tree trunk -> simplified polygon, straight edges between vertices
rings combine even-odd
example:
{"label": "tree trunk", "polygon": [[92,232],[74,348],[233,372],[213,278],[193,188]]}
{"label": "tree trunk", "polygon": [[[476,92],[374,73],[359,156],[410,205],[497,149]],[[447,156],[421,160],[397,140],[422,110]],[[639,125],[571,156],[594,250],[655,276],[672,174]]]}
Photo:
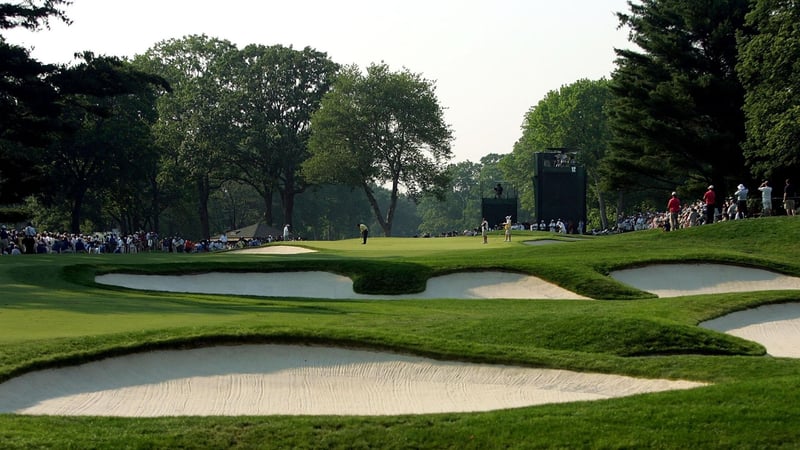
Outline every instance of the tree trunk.
{"label": "tree trunk", "polygon": [[592,175],[594,187],[597,197],[598,206],[601,223],[601,229],[608,229],[608,221],[606,209],[605,204],[605,200],[602,192],[600,188],[600,181],[598,177]]}
{"label": "tree trunk", "polygon": [[604,196],[600,193],[598,196],[598,206],[600,214],[601,225],[601,229],[608,229],[608,220]]}
{"label": "tree trunk", "polygon": [[396,177],[393,181],[389,207],[388,207],[387,211],[385,224],[384,231],[386,236],[389,237],[391,236],[391,230],[394,216],[396,211],[396,207],[398,198],[398,180]]}
{"label": "tree trunk", "polygon": [[149,177],[151,189],[150,206],[150,216],[151,226],[149,231],[160,233],[159,227],[160,207],[160,193],[157,176],[153,175]]}
{"label": "tree trunk", "polygon": [[264,203],[264,207],[263,220],[267,225],[274,226],[273,201],[273,192],[270,187],[265,185],[262,190],[262,199]]}
{"label": "tree trunk", "polygon": [[208,206],[208,201],[210,194],[209,181],[208,176],[203,175],[199,177],[197,181],[198,197],[198,210],[200,221],[202,237],[204,239],[210,239],[210,224]]}
{"label": "tree trunk", "polygon": [[624,192],[621,190],[618,191],[617,206],[615,222],[615,225],[618,225],[620,217],[621,211],[624,211]]}
{"label": "tree trunk", "polygon": [[304,192],[305,188],[303,187],[298,187],[298,183],[294,172],[295,168],[287,169],[287,171],[284,182],[283,189],[278,188],[281,195],[283,213],[287,223],[291,224],[293,219],[294,200],[296,195]]}
{"label": "tree trunk", "polygon": [[371,189],[367,183],[363,183],[362,186],[370,204],[381,227],[386,237],[391,237],[391,223],[387,223],[384,219],[380,210],[380,207]]}
{"label": "tree trunk", "polygon": [[71,214],[70,232],[74,234],[80,234],[80,227],[81,213],[82,205],[85,193],[85,189],[80,189],[74,196],[73,198]]}
{"label": "tree trunk", "polygon": [[287,189],[281,192],[282,204],[282,209],[284,217],[286,223],[292,224],[294,201],[294,193]]}

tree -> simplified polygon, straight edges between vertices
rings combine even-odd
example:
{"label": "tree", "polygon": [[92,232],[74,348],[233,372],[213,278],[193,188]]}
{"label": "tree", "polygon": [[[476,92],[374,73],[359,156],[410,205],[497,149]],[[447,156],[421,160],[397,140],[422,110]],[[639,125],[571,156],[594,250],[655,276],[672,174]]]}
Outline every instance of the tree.
{"label": "tree", "polygon": [[135,232],[139,230],[157,230],[159,226],[159,214],[168,202],[167,200],[174,187],[159,182],[158,177],[163,149],[156,144],[153,127],[157,119],[156,102],[160,92],[169,90],[143,87],[134,95],[116,96],[114,103],[114,117],[109,120],[107,126],[112,134],[112,141],[120,147],[121,152],[117,156],[117,163],[112,165],[115,169],[115,173],[111,180],[100,189],[105,211],[120,228],[123,233]]}
{"label": "tree", "polygon": [[642,50],[617,49],[616,69],[613,74],[611,86],[615,96],[612,106],[611,123],[614,138],[608,160],[613,187],[627,189],[654,188],[671,192],[681,185],[700,194],[709,182],[715,184],[721,193],[725,187],[745,180],[744,158],[740,144],[744,139],[744,119],[742,113],[744,91],[736,76],[736,33],[743,28],[749,0],[694,1],[690,0],[643,0],[640,5],[629,1],[630,13],[618,13],[621,26],[630,28],[630,40]]}
{"label": "tree", "polygon": [[50,18],[55,18],[65,23],[70,24],[71,22],[64,12],[63,7],[71,4],[72,2],[68,0],[29,0],[24,2],[8,3],[0,3],[0,29],[10,29],[18,27],[22,27],[31,30],[38,30],[44,27],[49,27],[49,22]]}
{"label": "tree", "polygon": [[307,144],[310,134],[310,122],[312,113],[318,108],[323,95],[328,91],[338,67],[325,54],[307,47],[300,51],[278,45],[267,47],[260,45],[249,45],[242,50],[235,69],[235,92],[238,98],[240,116],[236,119],[242,130],[242,140],[236,151],[231,154],[230,164],[236,169],[231,176],[252,186],[264,200],[266,223],[273,224],[272,205],[273,191],[277,190],[280,195],[285,223],[292,223],[295,196],[305,191],[307,184],[299,172],[301,163],[308,157]]}
{"label": "tree", "polygon": [[134,186],[139,179],[152,144],[150,125],[154,119],[152,85],[167,87],[164,80],[136,70],[128,63],[113,57],[98,57],[88,52],[83,54],[81,63],[62,69],[51,78],[58,87],[61,96],[60,135],[47,150],[47,158],[43,158],[43,172],[47,174],[51,197],[62,198],[69,202],[71,215],[70,231],[77,234],[80,230],[82,210],[88,191],[109,190],[111,186]]}
{"label": "tree", "polygon": [[480,186],[479,177],[482,165],[468,161],[448,165],[448,177],[451,181],[443,201],[430,196],[421,200],[418,207],[418,212],[422,220],[418,230],[423,233],[429,232],[435,234],[442,231],[473,229],[480,223]]}
{"label": "tree", "polygon": [[533,184],[531,178],[534,171],[534,153],[546,151],[552,148],[567,148],[577,152],[576,158],[586,169],[590,185],[589,193],[597,203],[600,214],[602,228],[607,228],[607,220],[605,212],[604,176],[600,169],[600,163],[605,157],[611,138],[607,115],[607,105],[612,100],[608,81],[604,79],[598,80],[581,79],[571,84],[563,86],[557,91],[551,91],[536,105],[526,113],[522,126],[523,132],[522,136],[515,144],[512,153],[499,164],[503,172],[518,188],[523,206],[532,210],[534,206]]}
{"label": "tree", "polygon": [[[42,184],[42,175],[34,163],[40,159],[37,152],[50,143],[59,112],[58,93],[48,78],[57,68],[31,58],[28,50],[9,43],[0,35],[0,203],[20,202],[26,195],[36,192]],[[48,0],[11,3],[0,3],[0,31],[20,27],[35,31],[48,26],[51,18],[71,23],[61,8],[71,2],[61,0]]]}
{"label": "tree", "polygon": [[176,40],[162,41],[134,60],[137,66],[165,78],[172,88],[172,93],[160,97],[158,103],[159,119],[154,128],[159,143],[169,153],[162,161],[163,175],[175,179],[183,179],[193,185],[202,238],[210,239],[210,226],[208,204],[211,192],[217,189],[224,180],[224,163],[229,160],[226,155],[235,151],[239,136],[235,120],[237,113],[232,70],[235,66],[238,50],[232,43],[202,35],[193,35]]}
{"label": "tree", "polygon": [[800,99],[797,94],[800,90],[800,72],[797,65],[800,60],[800,26],[800,8],[795,0],[756,0],[746,18],[748,26],[752,29],[752,34],[742,34],[739,41],[740,49],[737,70],[746,92],[744,104],[747,136],[744,154],[755,178],[764,178],[776,175],[783,177],[800,170]]}
{"label": "tree", "polygon": [[[321,107],[312,117],[312,134],[309,144],[310,157],[303,165],[303,173],[309,181],[323,183],[338,183],[362,188],[385,235],[390,237],[401,185],[409,197],[414,198],[429,194],[441,196],[447,184],[446,163],[452,156],[450,148],[453,133],[443,120],[443,111],[436,98],[433,83],[407,70],[392,72],[386,64],[368,66],[366,76],[355,66],[345,67],[335,82],[332,90],[323,98]],[[385,185],[390,192],[390,200],[384,217],[375,195],[373,185]]]}

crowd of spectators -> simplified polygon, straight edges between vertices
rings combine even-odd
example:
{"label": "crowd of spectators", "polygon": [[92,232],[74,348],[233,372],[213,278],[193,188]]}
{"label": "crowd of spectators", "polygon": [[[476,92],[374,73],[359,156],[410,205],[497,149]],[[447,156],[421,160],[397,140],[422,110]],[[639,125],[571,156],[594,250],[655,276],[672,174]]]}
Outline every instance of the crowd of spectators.
{"label": "crowd of spectators", "polygon": [[[632,215],[621,216],[618,220],[616,228],[605,232],[625,232],[652,229],[662,229],[669,232],[672,228],[669,217],[669,211],[659,212],[653,210]],[[707,224],[706,206],[702,199],[682,206],[678,215],[677,224],[678,228],[685,228]],[[714,222],[742,219],[746,217],[746,211],[741,208],[736,198],[732,197],[724,200],[721,208],[715,208],[713,212]],[[600,233],[596,229],[595,234]]]}
{"label": "crowd of spectators", "polygon": [[77,253],[92,254],[110,253],[116,254],[148,252],[192,253],[227,250],[250,247],[256,247],[273,241],[274,237],[228,240],[224,234],[218,239],[195,242],[177,235],[169,236],[159,236],[158,233],[142,231],[123,235],[115,232],[87,234],[41,232],[36,230],[32,223],[19,229],[5,225],[0,225],[0,255]]}
{"label": "crowd of spectators", "polygon": [[[115,232],[88,234],[38,232],[31,222],[19,229],[0,224],[0,255],[80,253],[88,254],[153,252],[190,253],[229,250],[237,248],[256,247],[282,239],[270,235],[262,238],[229,240],[223,233],[218,239],[195,242],[177,235],[161,237],[155,232],[142,231],[123,235]],[[613,228],[601,230],[597,229],[586,231],[582,221],[575,224],[569,221],[557,220],[517,223],[510,228],[517,230],[546,231],[556,233],[583,234],[587,232],[595,235],[653,229],[662,229],[669,232],[673,227],[686,228],[706,224],[713,215],[714,222],[747,218],[747,211],[740,198],[731,197],[724,200],[721,208],[715,208],[712,215],[703,200],[681,205],[676,220],[670,221],[670,212],[645,211],[632,215],[621,215]],[[442,236],[477,235],[479,229],[442,233]],[[765,202],[765,210],[768,215],[772,205]],[[744,186],[739,185],[738,195]],[[769,184],[765,182],[758,190]],[[433,237],[427,234],[422,237]]]}

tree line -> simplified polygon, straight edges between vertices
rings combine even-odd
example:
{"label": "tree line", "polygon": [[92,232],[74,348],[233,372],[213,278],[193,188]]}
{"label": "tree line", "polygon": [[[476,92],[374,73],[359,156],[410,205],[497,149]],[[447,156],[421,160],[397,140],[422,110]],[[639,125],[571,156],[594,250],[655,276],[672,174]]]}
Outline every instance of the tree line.
{"label": "tree line", "polygon": [[800,9],[794,0],[725,0],[721,1],[645,0],[628,3],[629,11],[617,13],[621,27],[628,29],[631,48],[617,50],[616,68],[609,79],[580,80],[550,92],[525,115],[522,136],[511,153],[499,163],[505,174],[522,188],[521,204],[532,208],[531,184],[525,182],[533,168],[532,153],[554,147],[574,149],[587,169],[590,209],[595,226],[608,227],[610,212],[618,215],[644,209],[663,208],[669,192],[676,191],[683,197],[699,199],[709,184],[716,186],[720,205],[739,183],[754,187],[769,178],[775,186],[783,186],[783,180],[797,175],[800,164],[800,96],[800,76],[796,70],[800,55]]}
{"label": "tree line", "polygon": [[[394,71],[382,63],[367,67],[341,66],[316,49],[250,44],[241,49],[226,40],[200,34],[162,41],[131,59],[80,53],[74,64],[59,67],[34,60],[26,49],[8,43],[0,34],[0,124],[0,200],[2,220],[30,218],[79,233],[82,229],[118,227],[127,232],[142,229],[185,233],[200,238],[260,220],[279,226],[286,222],[309,237],[333,239],[355,235],[354,224],[367,219],[387,236],[473,229],[480,221],[480,200],[498,179],[512,184],[520,196],[520,218],[533,219],[533,153],[556,147],[573,149],[587,170],[590,227],[609,228],[613,217],[639,208],[660,207],[666,192],[677,191],[690,198],[711,183],[721,189],[766,178],[781,179],[796,173],[798,166],[798,70],[798,10],[793,0],[729,0],[710,2],[679,0],[629,1],[629,11],[617,13],[621,27],[628,28],[632,49],[617,49],[616,68],[608,79],[579,80],[550,92],[525,114],[520,137],[509,154],[488,153],[480,162],[452,163],[452,133],[435,93],[435,82],[406,69]],[[18,26],[40,31],[52,20],[68,21],[65,0],[0,3],[0,31]]]}

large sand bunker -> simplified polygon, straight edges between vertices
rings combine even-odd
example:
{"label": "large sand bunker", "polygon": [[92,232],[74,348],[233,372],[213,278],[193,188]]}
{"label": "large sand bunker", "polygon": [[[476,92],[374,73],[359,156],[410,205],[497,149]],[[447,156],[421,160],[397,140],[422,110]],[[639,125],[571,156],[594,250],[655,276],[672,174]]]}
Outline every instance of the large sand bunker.
{"label": "large sand bunker", "polygon": [[457,273],[429,279],[424,293],[400,295],[370,295],[354,293],[350,277],[319,271],[301,272],[257,273],[212,273],[185,275],[148,275],[108,274],[95,277],[97,283],[136,289],[144,289],[158,291],[281,297],[297,297],[339,299],[426,299],[439,298],[472,299],[503,298],[514,299],[583,299],[587,298],[535,277],[507,272],[479,272]]}
{"label": "large sand bunker", "polygon": [[[617,271],[610,274],[613,278],[641,290],[653,293],[661,297],[671,297],[704,294],[718,294],[742,292],[774,290],[800,290],[800,278],[788,276],[760,269],[718,264],[664,264]],[[764,346],[771,356],[800,357],[800,302],[780,305],[768,305],[737,312],[709,321],[701,323],[700,326],[733,335],[756,342]]]}
{"label": "large sand bunker", "polygon": [[631,378],[623,376],[440,361],[403,355],[336,348],[278,345],[246,345],[175,351],[160,351],[108,359],[73,367],[29,373],[0,384],[0,413],[51,415],[88,415],[136,417],[195,415],[382,415],[484,411],[542,404],[613,398],[651,392],[698,387],[704,383]]}
{"label": "large sand bunker", "polygon": [[770,356],[800,358],[800,303],[766,305],[733,313],[699,324],[702,327],[726,333],[759,343],[765,347]]}
{"label": "large sand bunker", "polygon": [[317,251],[301,247],[285,245],[273,245],[269,246],[254,247],[234,250],[232,252],[248,254],[274,254],[289,255],[298,254],[313,253]]}
{"label": "large sand bunker", "polygon": [[[612,375],[438,361],[404,355],[321,347],[270,345],[251,345],[175,351],[161,351],[104,360],[79,366],[29,373],[0,384],[0,412],[27,414],[131,416],[142,417],[184,415],[383,415],[481,411],[564,402],[601,399],[676,389],[686,389],[704,385],[690,381],[648,380]],[[402,296],[367,296],[353,293],[350,279],[322,271],[263,274],[219,273],[168,277],[110,274],[97,277],[97,282],[138,289],[286,297],[347,298],[583,298],[534,277],[500,272],[461,273],[430,279],[425,293]],[[713,264],[655,265],[612,273],[613,278],[661,297],[777,289],[800,289],[800,279],[755,269]],[[800,357],[800,304],[762,306],[704,322],[701,326],[760,342],[772,356]]]}
{"label": "large sand bunker", "polygon": [[760,269],[720,264],[661,264],[615,271],[610,274],[612,278],[643,291],[655,294],[659,297],[673,297],[689,295],[710,294],[772,290],[800,290],[800,278],[780,274]]}

